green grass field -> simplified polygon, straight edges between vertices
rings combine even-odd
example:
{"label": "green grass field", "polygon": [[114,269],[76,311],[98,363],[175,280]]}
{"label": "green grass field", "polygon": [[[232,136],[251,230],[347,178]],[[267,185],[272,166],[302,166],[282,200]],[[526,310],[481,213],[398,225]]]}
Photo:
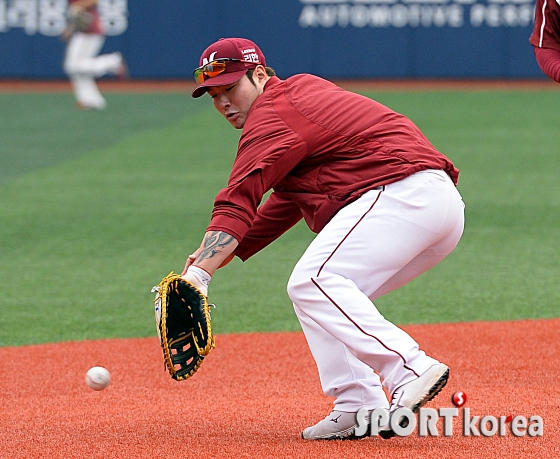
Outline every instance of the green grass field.
{"label": "green grass field", "polygon": [[[226,181],[239,135],[215,111],[208,100],[193,100],[188,93],[169,94],[107,94],[109,108],[103,112],[78,112],[70,94],[0,94],[0,346],[84,339],[155,336],[151,287],[171,270],[180,271],[188,254],[197,248],[210,217],[213,198]],[[560,317],[560,261],[557,253],[560,246],[560,111],[560,91],[474,91],[382,92],[366,94],[413,119],[433,143],[461,168],[459,188],[466,203],[466,231],[458,247],[444,262],[400,290],[378,300],[377,305],[387,318],[399,324]],[[216,333],[300,329],[284,288],[291,269],[314,235],[301,224],[244,264],[237,260],[215,274],[209,297],[219,307],[212,313]]]}

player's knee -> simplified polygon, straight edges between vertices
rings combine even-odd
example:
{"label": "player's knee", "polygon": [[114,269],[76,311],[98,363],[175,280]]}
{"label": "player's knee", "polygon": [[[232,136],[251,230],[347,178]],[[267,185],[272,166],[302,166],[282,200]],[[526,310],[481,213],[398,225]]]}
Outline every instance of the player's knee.
{"label": "player's knee", "polygon": [[91,73],[90,70],[91,65],[86,60],[82,59],[68,59],[63,63],[63,68],[66,74],[69,75],[87,74]]}

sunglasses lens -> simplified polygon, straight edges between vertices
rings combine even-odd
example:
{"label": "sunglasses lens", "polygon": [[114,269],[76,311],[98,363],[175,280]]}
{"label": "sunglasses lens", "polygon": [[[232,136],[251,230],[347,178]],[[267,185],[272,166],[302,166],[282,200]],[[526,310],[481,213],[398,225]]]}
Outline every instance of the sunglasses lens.
{"label": "sunglasses lens", "polygon": [[196,83],[200,84],[204,82],[205,80],[204,70],[201,67],[200,69],[196,69],[193,74],[195,79]]}
{"label": "sunglasses lens", "polygon": [[226,62],[213,61],[206,65],[206,69],[205,71],[206,75],[210,78],[215,77],[222,73],[226,70]]}
{"label": "sunglasses lens", "polygon": [[226,70],[226,62],[222,61],[213,61],[195,70],[193,74],[196,82],[200,84],[209,78],[212,78],[218,76]]}

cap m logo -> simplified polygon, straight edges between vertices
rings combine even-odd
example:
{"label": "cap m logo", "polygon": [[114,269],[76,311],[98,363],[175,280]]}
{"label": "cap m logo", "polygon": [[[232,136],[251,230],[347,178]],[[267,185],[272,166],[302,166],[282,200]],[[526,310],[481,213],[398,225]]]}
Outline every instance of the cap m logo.
{"label": "cap m logo", "polygon": [[214,60],[215,60],[215,56],[217,53],[218,52],[214,52],[210,54],[209,58],[203,58],[203,62],[202,65],[206,65]]}

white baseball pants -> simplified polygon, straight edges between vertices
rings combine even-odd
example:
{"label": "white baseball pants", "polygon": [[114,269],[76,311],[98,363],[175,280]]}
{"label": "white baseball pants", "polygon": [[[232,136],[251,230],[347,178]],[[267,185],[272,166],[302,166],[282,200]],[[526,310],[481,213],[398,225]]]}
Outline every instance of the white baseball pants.
{"label": "white baseball pants", "polygon": [[121,67],[123,62],[121,53],[117,52],[102,55],[98,55],[104,43],[105,39],[104,35],[80,33],[78,32],[73,34],[67,46],[64,64],[64,71],[69,77],[72,84],[75,96],[79,104],[85,108],[104,109],[107,103],[98,88],[95,79],[107,74],[116,74]]}
{"label": "white baseball pants", "polygon": [[426,355],[408,334],[384,318],[371,302],[377,298],[402,286],[440,262],[455,248],[463,232],[464,220],[464,206],[461,196],[446,173],[439,170],[426,170],[365,194],[356,201],[341,209],[312,242],[295,267],[288,283],[288,292],[318,368],[323,391],[330,397],[335,397],[335,410],[351,412],[364,408],[390,407],[382,385],[391,393],[401,385],[413,380],[437,361]]}

